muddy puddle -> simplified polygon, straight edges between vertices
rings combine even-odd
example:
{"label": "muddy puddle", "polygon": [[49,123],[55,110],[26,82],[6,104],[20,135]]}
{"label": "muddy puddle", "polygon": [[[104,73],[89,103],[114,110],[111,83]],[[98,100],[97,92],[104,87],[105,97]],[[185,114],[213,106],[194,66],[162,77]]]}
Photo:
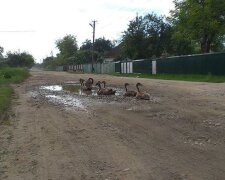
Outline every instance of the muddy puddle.
{"label": "muddy puddle", "polygon": [[[45,90],[56,92],[63,91],[73,93],[79,95],[83,95],[98,96],[97,92],[98,90],[98,89],[95,85],[91,91],[84,91],[81,89],[79,84],[65,84],[63,85],[55,85],[41,86],[40,89]],[[123,94],[123,90],[118,88],[109,87],[107,88],[111,88],[115,90],[116,90],[115,96],[122,96]]]}
{"label": "muddy puddle", "polygon": [[116,91],[115,95],[107,96],[101,96],[97,95],[98,88],[95,85],[91,91],[83,91],[80,86],[80,84],[73,83],[67,83],[69,84],[55,85],[47,85],[38,87],[36,92],[33,91],[31,94],[33,96],[39,94],[46,99],[46,100],[55,104],[60,104],[67,107],[74,107],[85,110],[89,106],[94,103],[96,98],[99,100],[98,98],[106,99],[110,98],[113,99],[118,97],[123,97],[124,90],[122,89],[111,87],[106,87],[116,90]]}

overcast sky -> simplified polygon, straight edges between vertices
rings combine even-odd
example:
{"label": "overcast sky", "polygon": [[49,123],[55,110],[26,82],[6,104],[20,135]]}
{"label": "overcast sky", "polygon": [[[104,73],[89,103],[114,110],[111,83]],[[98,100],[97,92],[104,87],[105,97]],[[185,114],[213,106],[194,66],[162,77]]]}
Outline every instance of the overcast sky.
{"label": "overcast sky", "polygon": [[[127,29],[128,22],[135,17],[137,13],[140,15],[144,15],[153,11],[158,14],[167,15],[172,8],[173,10],[173,5],[172,0],[94,0],[0,0],[1,4],[0,15],[1,18],[0,23],[0,46],[4,47],[5,51],[14,51],[18,50],[22,51],[26,51],[32,54],[37,62],[41,62],[42,59],[49,55],[52,50],[54,54],[58,53],[55,47],[55,41],[60,38],[61,38],[67,34],[71,34],[76,35],[79,47],[86,39],[92,39],[92,29],[89,23],[93,20],[97,20],[96,29],[96,38],[103,37],[103,35],[106,39],[115,40],[120,38],[123,31]],[[8,31],[19,31],[17,32],[6,32]]]}

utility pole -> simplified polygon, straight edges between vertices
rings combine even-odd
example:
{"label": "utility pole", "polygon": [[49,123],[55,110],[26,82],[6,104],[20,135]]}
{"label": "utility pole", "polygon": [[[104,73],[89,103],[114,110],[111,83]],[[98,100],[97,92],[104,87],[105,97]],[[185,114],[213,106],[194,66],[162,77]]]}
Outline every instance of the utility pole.
{"label": "utility pole", "polygon": [[94,58],[94,50],[95,36],[95,26],[97,21],[95,20],[94,20],[89,24],[93,29],[93,35],[92,48],[92,74],[94,71],[94,66],[93,68]]}

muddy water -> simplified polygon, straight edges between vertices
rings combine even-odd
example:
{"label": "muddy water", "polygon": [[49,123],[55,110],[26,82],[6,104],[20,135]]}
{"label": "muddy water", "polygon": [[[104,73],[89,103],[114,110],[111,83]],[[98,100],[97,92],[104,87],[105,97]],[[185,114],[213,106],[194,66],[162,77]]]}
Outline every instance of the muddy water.
{"label": "muddy water", "polygon": [[64,96],[56,95],[46,95],[46,98],[48,98],[50,102],[63,104],[68,106],[77,107],[83,109],[85,109],[85,107],[82,103],[81,100],[75,98],[69,95],[62,95]]}
{"label": "muddy water", "polygon": [[[73,84],[67,83],[69,84],[57,85],[52,85],[40,86],[39,89],[39,93],[41,93],[48,101],[53,103],[56,104],[64,104],[62,105],[67,106],[76,107],[82,109],[86,109],[87,99],[83,97],[99,96],[97,94],[98,88],[94,86],[92,90],[90,91],[83,91],[80,86],[79,84]],[[108,87],[109,88],[116,90],[116,91],[115,95],[109,97],[121,96],[124,94],[123,89]]]}
{"label": "muddy water", "polygon": [[[90,91],[83,91],[80,87],[80,85],[76,84],[67,84],[63,85],[53,85],[45,86],[41,86],[40,89],[45,90],[56,92],[61,91],[65,91],[77,94],[78,95],[88,95],[97,96],[97,94],[98,88],[94,86],[92,90]],[[108,87],[113,89],[116,90],[115,96],[119,96],[123,95],[123,90],[118,88]]]}
{"label": "muddy water", "polygon": [[97,96],[97,92],[99,90],[95,87],[92,87],[94,88],[90,91],[83,91],[80,87],[80,85],[76,85],[66,84],[68,85],[63,85],[62,88],[65,92],[66,91],[80,95],[88,95]]}

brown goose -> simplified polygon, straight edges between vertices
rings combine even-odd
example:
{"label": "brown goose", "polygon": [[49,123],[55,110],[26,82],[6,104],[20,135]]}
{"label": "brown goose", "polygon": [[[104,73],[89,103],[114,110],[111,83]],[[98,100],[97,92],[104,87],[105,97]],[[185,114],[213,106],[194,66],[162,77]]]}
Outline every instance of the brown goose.
{"label": "brown goose", "polygon": [[127,86],[130,84],[126,83],[124,84],[125,88],[126,92],[125,92],[124,96],[133,97],[137,95],[137,92],[135,91],[129,91],[127,90]]}
{"label": "brown goose", "polygon": [[102,81],[103,86],[102,90],[103,89],[107,91],[112,91],[112,94],[115,94],[116,92],[117,91],[110,88],[106,88],[106,82],[104,81]]}
{"label": "brown goose", "polygon": [[81,86],[84,86],[84,82],[85,80],[80,78],[79,81]]}
{"label": "brown goose", "polygon": [[94,82],[93,78],[89,78],[87,81],[86,80],[84,84],[87,89],[90,90],[92,89],[92,86]]}
{"label": "brown goose", "polygon": [[90,91],[92,88],[92,86],[86,86],[86,84],[85,80],[80,78],[79,81],[80,81],[81,89],[84,91]]}
{"label": "brown goose", "polygon": [[137,91],[136,98],[139,99],[149,100],[150,98],[149,94],[148,94],[144,92],[140,92],[139,86],[143,86],[142,85],[141,83],[137,83],[136,86],[138,93]]}
{"label": "brown goose", "polygon": [[114,95],[116,91],[114,91],[110,89],[102,89],[101,87],[101,83],[99,80],[96,84],[97,87],[98,85],[99,89],[97,93],[99,95]]}

